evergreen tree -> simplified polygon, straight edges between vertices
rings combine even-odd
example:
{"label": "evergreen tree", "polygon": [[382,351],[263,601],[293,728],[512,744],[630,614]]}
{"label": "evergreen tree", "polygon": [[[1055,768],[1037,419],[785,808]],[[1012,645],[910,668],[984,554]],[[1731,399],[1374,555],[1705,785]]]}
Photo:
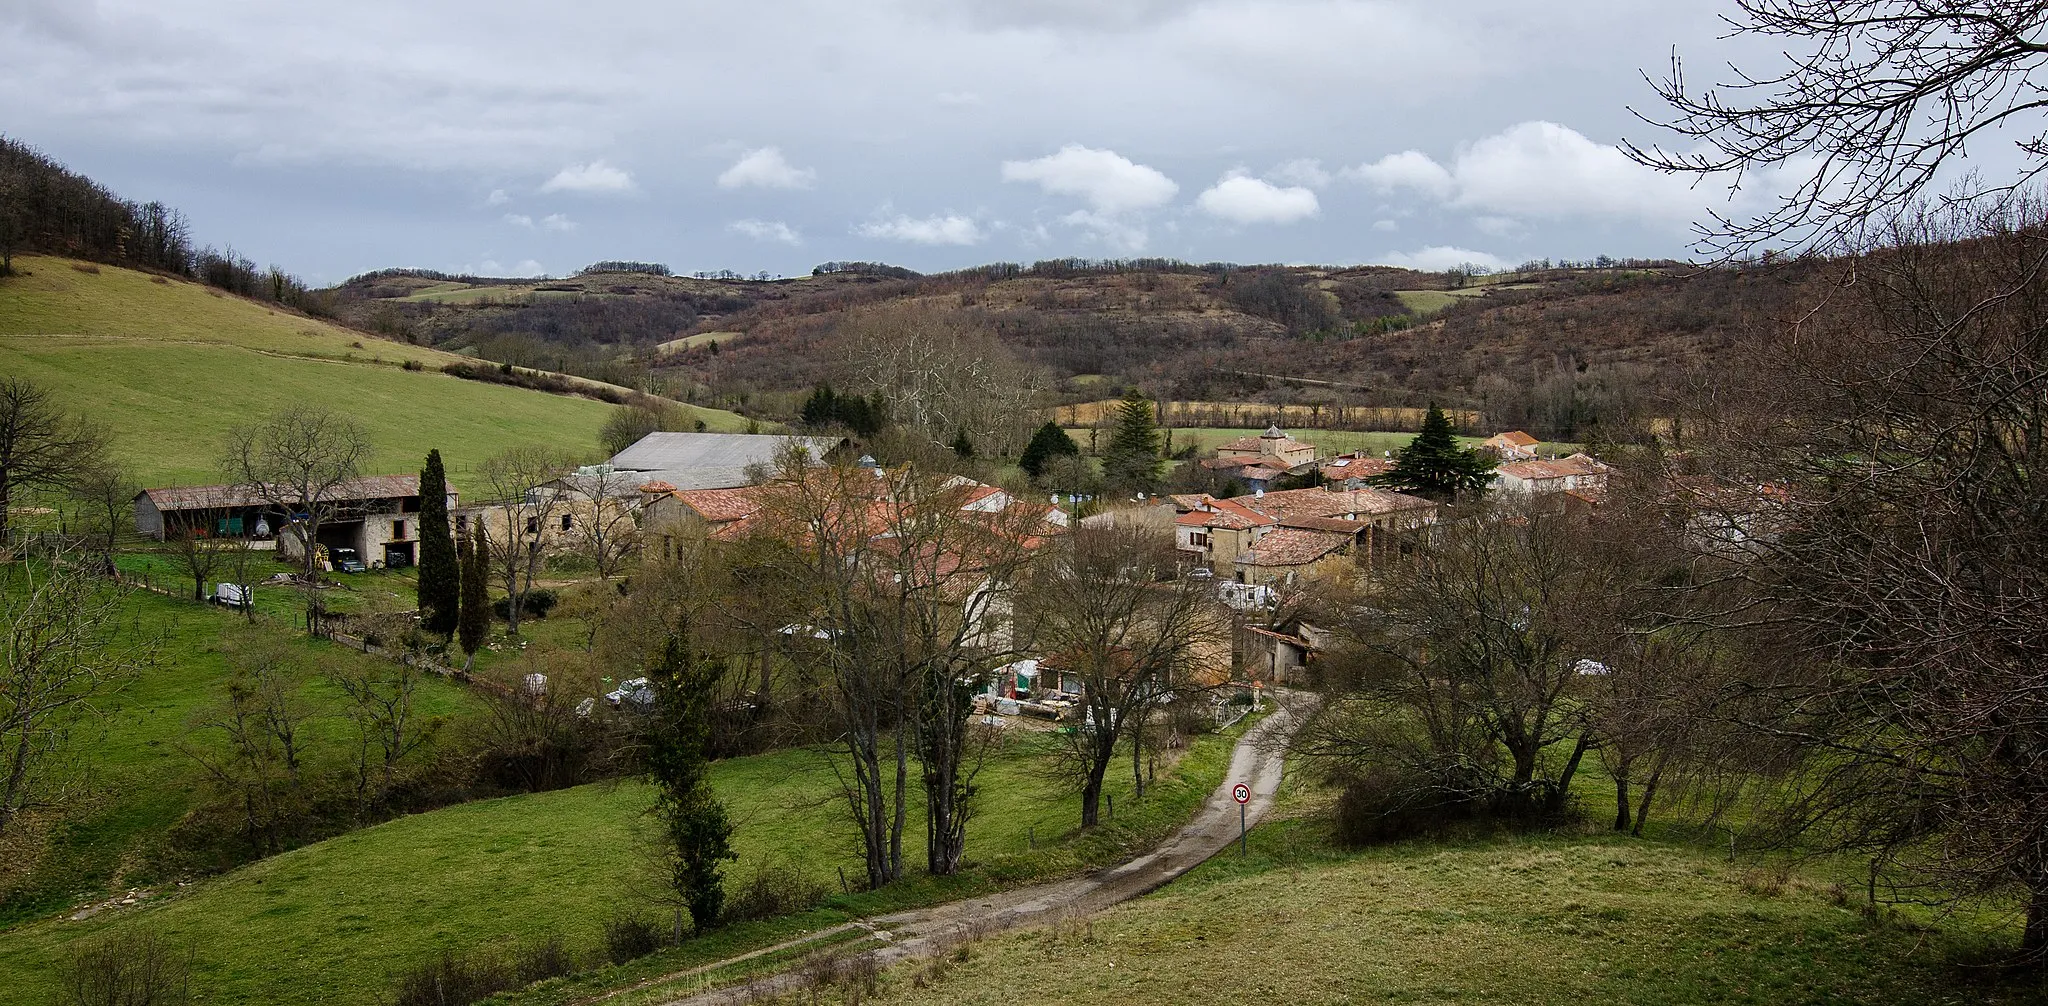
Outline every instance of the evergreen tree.
{"label": "evergreen tree", "polygon": [[438,449],[430,450],[420,478],[421,508],[418,519],[420,550],[417,591],[421,625],[426,631],[445,637],[455,633],[459,617],[461,570],[458,565],[457,548],[451,532],[447,504],[445,471]]}
{"label": "evergreen tree", "polygon": [[962,429],[957,432],[949,447],[957,457],[964,460],[971,459],[975,456],[975,448],[966,431]]}
{"label": "evergreen tree", "polygon": [[1117,422],[1103,460],[1103,473],[1106,481],[1117,490],[1128,492],[1154,492],[1159,484],[1161,439],[1156,421],[1153,403],[1135,388],[1128,392],[1119,406]]}
{"label": "evergreen tree", "polygon": [[470,661],[487,637],[491,617],[488,594],[488,546],[480,516],[472,539],[466,538],[461,541],[458,554],[458,564],[461,568],[459,610],[457,632],[459,644]]}
{"label": "evergreen tree", "polygon": [[816,386],[803,405],[800,414],[801,422],[807,427],[817,429],[842,419],[840,400],[828,382]]}
{"label": "evergreen tree", "polygon": [[656,702],[645,745],[646,768],[657,789],[657,810],[663,825],[669,885],[681,904],[687,907],[696,930],[703,933],[717,924],[723,905],[721,861],[737,858],[730,844],[732,824],[708,782],[711,702],[719,668],[715,661],[701,659],[694,651],[686,621],[665,644],[662,662],[648,674]]}
{"label": "evergreen tree", "polygon": [[1047,421],[1034,434],[1019,459],[1020,467],[1033,478],[1038,478],[1043,474],[1046,464],[1053,458],[1059,456],[1078,456],[1081,452],[1075,441],[1055,422]]}
{"label": "evergreen tree", "polygon": [[1372,480],[1374,484],[1442,501],[1454,501],[1459,494],[1483,492],[1491,482],[1497,461],[1487,452],[1459,447],[1449,420],[1433,402],[1429,407],[1421,431],[1408,446],[1397,452],[1393,469]]}

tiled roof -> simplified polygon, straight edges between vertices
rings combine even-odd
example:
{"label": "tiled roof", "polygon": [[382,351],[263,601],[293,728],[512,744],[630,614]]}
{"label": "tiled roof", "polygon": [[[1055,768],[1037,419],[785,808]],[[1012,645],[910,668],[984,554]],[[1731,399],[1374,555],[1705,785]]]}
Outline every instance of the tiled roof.
{"label": "tiled roof", "polygon": [[1363,522],[1335,517],[1297,516],[1281,520],[1282,527],[1296,528],[1350,534],[1354,534],[1370,526]]}
{"label": "tiled roof", "polygon": [[1343,480],[1357,478],[1370,478],[1392,470],[1394,463],[1389,459],[1357,453],[1326,460],[1319,464],[1324,478],[1330,480]]}
{"label": "tiled roof", "polygon": [[1519,447],[1531,447],[1537,445],[1540,441],[1524,431],[1511,431],[1497,434],[1493,439]]}
{"label": "tiled roof", "polygon": [[673,491],[674,497],[705,520],[714,524],[740,520],[758,512],[761,507],[759,487],[750,487]]}
{"label": "tiled roof", "polygon": [[1283,437],[1250,436],[1240,438],[1218,445],[1217,450],[1283,452],[1306,449],[1313,450],[1313,445]]}
{"label": "tiled roof", "polygon": [[1309,488],[1266,493],[1258,496],[1238,497],[1233,501],[1277,519],[1304,517],[1338,517],[1350,514],[1385,514],[1403,510],[1435,507],[1430,501],[1400,493],[1370,488],[1350,490],[1333,490],[1326,488]]}
{"label": "tiled roof", "polygon": [[1262,466],[1250,466],[1241,470],[1239,474],[1240,478],[1265,482],[1277,479],[1287,474],[1286,470]]}
{"label": "tiled roof", "polygon": [[1238,530],[1274,524],[1274,519],[1233,500],[1212,500],[1213,511],[1196,511],[1176,517],[1176,523],[1184,526],[1217,528]]}
{"label": "tiled roof", "polygon": [[791,446],[802,446],[813,465],[823,461],[824,455],[843,441],[835,438],[774,435],[678,432],[658,432],[649,434],[611,458],[608,463],[618,470],[643,473],[683,489],[730,488],[748,484],[748,467],[773,467]]}
{"label": "tiled roof", "polygon": [[1292,566],[1305,565],[1346,546],[1352,540],[1349,535],[1297,528],[1282,528],[1266,534],[1236,561],[1240,564],[1252,566]]}
{"label": "tiled roof", "polygon": [[1178,508],[1184,510],[1197,510],[1206,508],[1213,503],[1214,498],[1207,493],[1201,494],[1172,494],[1167,497]]}
{"label": "tiled roof", "polygon": [[638,491],[649,494],[662,495],[673,493],[677,491],[677,487],[667,482],[659,480],[654,480],[638,486]]}
{"label": "tiled roof", "polygon": [[1515,478],[1534,481],[1609,473],[1610,467],[1580,452],[1569,457],[1553,460],[1532,460],[1501,465],[1498,471]]}
{"label": "tiled roof", "polygon": [[[268,501],[264,495],[247,487],[231,485],[154,488],[143,490],[138,496],[147,496],[159,511],[168,512],[265,505]],[[415,475],[385,475],[365,477],[338,484],[325,498],[330,502],[347,502],[415,496],[419,495],[419,477]]]}

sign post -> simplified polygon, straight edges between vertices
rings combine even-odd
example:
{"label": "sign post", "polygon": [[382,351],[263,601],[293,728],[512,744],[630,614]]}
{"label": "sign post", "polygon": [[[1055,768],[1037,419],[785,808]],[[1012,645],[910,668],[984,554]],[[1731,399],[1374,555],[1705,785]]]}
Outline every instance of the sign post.
{"label": "sign post", "polygon": [[1246,807],[1252,794],[1249,788],[1244,782],[1233,785],[1232,797],[1240,805],[1240,852],[1241,858],[1247,856],[1246,831]]}

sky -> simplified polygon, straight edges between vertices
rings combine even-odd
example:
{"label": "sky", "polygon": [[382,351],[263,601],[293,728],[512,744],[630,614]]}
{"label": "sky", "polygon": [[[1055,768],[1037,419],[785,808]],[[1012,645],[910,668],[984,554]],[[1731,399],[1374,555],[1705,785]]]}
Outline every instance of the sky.
{"label": "sky", "polygon": [[995,261],[1152,256],[1207,261],[1508,267],[1533,258],[1686,257],[1703,212],[1754,212],[1782,181],[1768,171],[1731,194],[1726,184],[1662,175],[1630,162],[1615,145],[1672,140],[1634,115],[1660,107],[1644,72],[1661,77],[1676,50],[1709,77],[1730,57],[1766,66],[1770,53],[1720,39],[1723,0],[1465,0],[762,0],[753,3],[310,0],[0,0],[0,129],[132,199],[159,199],[186,212],[198,239],[326,285],[367,270],[404,266],[493,275],[562,275],[604,258],[663,262],[681,274],[711,269],[798,276],[829,260],[883,261],[929,272]]}

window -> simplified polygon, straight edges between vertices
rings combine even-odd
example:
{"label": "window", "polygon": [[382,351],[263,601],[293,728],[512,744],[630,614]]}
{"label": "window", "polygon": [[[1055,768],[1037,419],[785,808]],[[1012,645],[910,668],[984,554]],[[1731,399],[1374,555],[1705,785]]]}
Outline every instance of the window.
{"label": "window", "polygon": [[457,515],[455,526],[458,534],[468,534],[468,521],[469,519],[467,515]]}
{"label": "window", "polygon": [[394,520],[392,524],[392,534],[394,539],[405,539],[407,531],[406,521],[400,520]]}
{"label": "window", "polygon": [[564,514],[561,518],[560,526],[562,531],[567,531],[571,530],[573,522],[572,515]]}
{"label": "window", "polygon": [[1204,532],[1192,532],[1190,535],[1190,542],[1193,546],[1204,549],[1210,548],[1210,537],[1208,533]]}
{"label": "window", "polygon": [[526,533],[530,535],[539,535],[539,518],[536,516],[529,516],[526,521]]}

